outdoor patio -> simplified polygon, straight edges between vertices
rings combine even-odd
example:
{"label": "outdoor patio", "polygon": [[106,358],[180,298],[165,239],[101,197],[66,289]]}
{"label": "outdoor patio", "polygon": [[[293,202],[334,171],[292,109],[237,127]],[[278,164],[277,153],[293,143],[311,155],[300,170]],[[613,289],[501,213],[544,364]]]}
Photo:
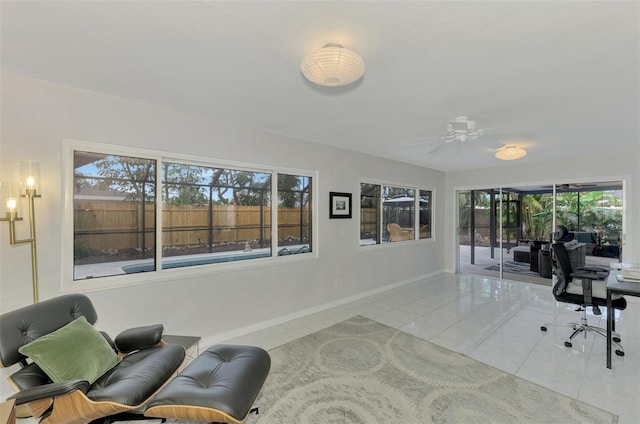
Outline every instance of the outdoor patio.
{"label": "outdoor patio", "polygon": [[[499,278],[499,271],[488,270],[486,268],[499,265],[500,261],[500,248],[494,248],[494,258],[491,257],[491,247],[475,247],[474,264],[471,264],[471,249],[469,245],[459,245],[459,261],[460,267],[459,272],[465,274],[473,274]],[[514,273],[505,271],[502,276],[506,279],[548,286],[552,286],[552,279],[544,278],[540,277],[539,274],[530,271],[527,273]],[[608,267],[611,262],[618,262],[613,258],[599,257],[586,255],[586,265],[598,265]],[[507,252],[507,249],[502,249],[504,262],[513,261],[513,252]],[[522,263],[524,266],[529,264]]]}

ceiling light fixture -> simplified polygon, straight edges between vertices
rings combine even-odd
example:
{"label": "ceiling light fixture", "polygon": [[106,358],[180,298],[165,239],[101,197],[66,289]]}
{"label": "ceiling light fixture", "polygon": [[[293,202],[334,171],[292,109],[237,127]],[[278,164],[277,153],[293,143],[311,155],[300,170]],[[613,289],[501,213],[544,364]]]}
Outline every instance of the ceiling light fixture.
{"label": "ceiling light fixture", "polygon": [[339,44],[330,43],[325,45],[323,48],[315,50],[306,56],[301,63],[301,71],[308,80],[319,85],[333,87],[348,85],[358,80],[364,75],[365,69],[364,63],[361,57],[357,54]]}
{"label": "ceiling light fixture", "polygon": [[501,160],[514,160],[519,159],[527,155],[527,151],[517,146],[505,146],[496,152],[495,157]]}

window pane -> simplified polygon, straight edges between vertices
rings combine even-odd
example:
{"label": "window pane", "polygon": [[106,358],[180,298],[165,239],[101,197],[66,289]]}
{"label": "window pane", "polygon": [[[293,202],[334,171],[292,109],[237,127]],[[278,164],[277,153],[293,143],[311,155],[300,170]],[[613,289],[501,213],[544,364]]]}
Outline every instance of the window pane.
{"label": "window pane", "polygon": [[311,189],[312,177],[282,174],[278,174],[278,256],[300,253],[306,253],[311,252]]}
{"label": "window pane", "polygon": [[361,183],[360,204],[360,246],[380,244],[379,231],[379,226],[380,216],[379,212],[380,196],[380,186],[375,184]]}
{"label": "window pane", "polygon": [[431,210],[432,210],[432,192],[425,190],[419,190],[420,200],[420,205],[419,226],[420,224],[419,239],[430,238],[432,237]]}
{"label": "window pane", "polygon": [[155,181],[156,161],[149,159],[75,151],[74,156],[74,280],[123,274],[128,265],[138,266],[133,272],[155,270],[155,211],[156,185]]}
{"label": "window pane", "polygon": [[162,168],[163,190],[162,235],[162,269],[267,257],[271,255],[270,207],[271,177],[269,173],[234,170],[165,162]]}
{"label": "window pane", "polygon": [[383,212],[383,216],[384,242],[395,242],[415,239],[414,217],[415,205],[415,190],[411,189],[386,186],[382,186]]}
{"label": "window pane", "polygon": [[[559,186],[556,196],[556,224],[565,226],[570,233],[565,240],[577,240],[581,243],[587,243],[587,261],[592,256],[601,256],[613,258],[619,258],[622,227],[622,190],[605,190],[587,189]],[[586,187],[590,186],[587,182]]]}
{"label": "window pane", "polygon": [[556,196],[556,205],[557,223],[566,226],[569,231],[576,231],[578,224],[578,192],[563,192],[559,190]]}

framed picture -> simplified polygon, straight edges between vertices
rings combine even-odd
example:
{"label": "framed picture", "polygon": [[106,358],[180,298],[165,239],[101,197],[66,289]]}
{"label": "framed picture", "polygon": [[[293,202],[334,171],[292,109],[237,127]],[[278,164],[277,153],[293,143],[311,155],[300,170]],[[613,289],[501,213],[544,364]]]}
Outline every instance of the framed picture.
{"label": "framed picture", "polygon": [[352,210],[351,205],[352,193],[346,193],[330,192],[330,219],[345,218],[350,219],[352,216]]}

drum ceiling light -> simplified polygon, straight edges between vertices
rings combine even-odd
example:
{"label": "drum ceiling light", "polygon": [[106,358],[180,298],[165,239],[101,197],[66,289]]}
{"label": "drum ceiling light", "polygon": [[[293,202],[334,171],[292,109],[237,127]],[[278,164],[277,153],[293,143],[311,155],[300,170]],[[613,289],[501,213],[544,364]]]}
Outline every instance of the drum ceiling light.
{"label": "drum ceiling light", "polygon": [[308,80],[319,85],[333,87],[348,85],[356,81],[362,77],[365,71],[364,63],[361,57],[357,54],[339,44],[330,43],[325,45],[323,48],[315,50],[305,57],[301,63],[301,71]]}
{"label": "drum ceiling light", "polygon": [[519,159],[527,155],[527,151],[517,146],[505,146],[496,152],[495,157],[501,160],[514,160]]}

